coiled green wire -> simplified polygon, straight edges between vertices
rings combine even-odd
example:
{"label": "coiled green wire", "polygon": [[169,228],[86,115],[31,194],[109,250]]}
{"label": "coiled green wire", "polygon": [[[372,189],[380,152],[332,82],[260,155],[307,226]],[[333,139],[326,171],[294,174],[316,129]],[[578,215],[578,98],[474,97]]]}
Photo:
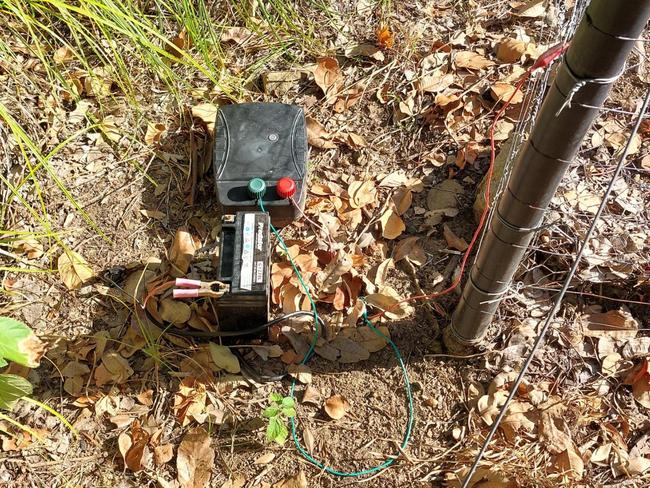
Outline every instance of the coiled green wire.
{"label": "coiled green wire", "polygon": [[[408,418],[403,440],[400,446],[401,452],[407,447],[412,431],[414,420],[414,408],[411,385],[408,377],[408,373],[400,351],[394,342],[374,326],[370,321],[367,314],[367,310],[364,310],[363,317],[364,323],[377,335],[386,341],[391,347],[403,373],[404,383],[408,406]],[[308,461],[332,475],[343,477],[358,477],[375,473],[387,468],[395,462],[396,456],[388,459],[374,467],[358,471],[344,472],[327,466],[310,455],[303,447],[298,439],[296,419],[291,416],[290,421],[292,436],[297,450]],[[302,359],[301,364],[306,364],[312,356],[319,336],[318,314],[316,305],[302,276],[290,254],[285,242],[275,227],[269,222],[270,228],[288,257],[294,272],[310,302],[314,318],[314,334],[308,351]],[[295,399],[296,378],[291,382],[290,396]],[[260,198],[258,202],[261,211],[267,212]]]}

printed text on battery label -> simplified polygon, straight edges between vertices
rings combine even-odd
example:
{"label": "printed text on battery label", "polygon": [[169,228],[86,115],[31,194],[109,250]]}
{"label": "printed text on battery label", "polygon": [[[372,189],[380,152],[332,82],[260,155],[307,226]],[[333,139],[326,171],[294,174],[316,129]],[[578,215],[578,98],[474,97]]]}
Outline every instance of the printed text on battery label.
{"label": "printed text on battery label", "polygon": [[264,264],[261,260],[256,262],[255,278],[254,282],[257,284],[258,283],[263,283],[264,268]]}
{"label": "printed text on battery label", "polygon": [[255,230],[255,214],[245,214],[244,219],[241,260],[240,288],[249,291],[252,289],[253,267],[253,249]]}

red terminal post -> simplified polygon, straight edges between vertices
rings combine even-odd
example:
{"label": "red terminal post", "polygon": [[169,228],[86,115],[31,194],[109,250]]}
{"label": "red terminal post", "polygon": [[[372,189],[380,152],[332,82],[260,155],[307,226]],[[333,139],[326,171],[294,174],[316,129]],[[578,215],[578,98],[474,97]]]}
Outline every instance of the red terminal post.
{"label": "red terminal post", "polygon": [[296,193],[297,189],[295,181],[291,178],[287,177],[284,177],[279,179],[276,185],[276,191],[279,197],[286,199],[292,198]]}

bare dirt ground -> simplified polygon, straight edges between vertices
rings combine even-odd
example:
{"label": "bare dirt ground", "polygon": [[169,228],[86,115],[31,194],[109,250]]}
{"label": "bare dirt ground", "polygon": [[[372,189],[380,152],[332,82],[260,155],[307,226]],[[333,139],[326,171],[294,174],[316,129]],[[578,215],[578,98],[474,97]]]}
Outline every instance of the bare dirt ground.
{"label": "bare dirt ground", "polygon": [[[24,321],[49,345],[40,369],[16,371],[32,381],[35,398],[57,410],[73,424],[77,435],[45,410],[25,401],[17,404],[10,416],[43,436],[43,442],[0,419],[0,486],[97,487],[160,486],[274,487],[347,486],[362,482],[378,486],[456,486],[476,453],[566,271],[630,128],[630,115],[606,112],[599,118],[555,200],[547,222],[517,275],[518,286],[503,304],[484,348],[459,357],[446,351],[440,337],[457,300],[457,292],[434,302],[411,304],[380,320],[404,358],[413,390],[415,424],[408,448],[399,450],[408,419],[402,373],[390,347],[371,345],[347,319],[363,295],[378,295],[394,300],[442,289],[451,282],[464,246],[475,229],[474,195],[489,163],[489,123],[502,95],[545,48],[561,36],[561,25],[572,15],[573,2],[553,2],[541,12],[520,10],[525,2],[396,2],[383,9],[371,2],[343,2],[334,16],[302,4],[299,10],[311,27],[310,50],[297,48],[271,58],[254,35],[230,31],[221,40],[229,75],[242,77],[240,91],[228,95],[197,74],[178,98],[163,84],[142,76],[136,100],[129,100],[106,75],[107,91],[102,97],[86,87],[77,99],[66,99],[64,86],[51,83],[27,47],[8,39],[20,62],[0,59],[1,102],[29,134],[37,134],[40,152],[56,151],[31,181],[16,138],[0,119],[3,170],[9,182],[28,181],[9,205],[3,190],[4,229],[41,233],[4,247],[2,312]],[[315,284],[330,260],[350,255],[355,265],[342,275],[331,293],[316,289],[319,311],[327,322],[333,361],[322,351],[309,362],[310,383],[297,386],[297,434],[314,457],[341,471],[361,470],[397,455],[391,468],[359,479],[331,476],[303,459],[290,439],[281,446],[265,438],[267,419],[261,416],[271,392],[288,395],[291,380],[263,384],[246,375],[226,373],[211,357],[205,342],[176,338],[136,311],[149,291],[158,314],[168,291],[151,292],[173,272],[174,235],[183,227],[192,237],[196,252],[187,275],[208,280],[214,276],[220,217],[209,166],[211,126],[217,106],[238,101],[282,102],[302,105],[310,122],[310,193],[306,211],[320,229],[301,221],[282,232]],[[570,294],[473,483],[474,488],[525,486],[647,486],[650,474],[648,336],[648,132],[645,126]],[[281,356],[264,358],[247,343],[238,350],[254,368],[277,373],[300,361],[300,344],[311,340],[308,332],[290,341],[278,332],[251,345],[281,348]],[[647,74],[644,52],[639,52],[607,105],[628,112],[638,108]],[[276,269],[274,316],[305,307],[305,299],[297,284]],[[72,289],[66,286],[56,266],[64,247],[82,256],[93,275]],[[210,299],[192,305],[192,317],[179,324],[189,328],[213,327]],[[441,213],[435,202],[440,182],[457,181],[456,204]],[[513,132],[527,98],[510,108],[500,128],[499,145]],[[331,420],[323,403],[335,394],[346,398],[350,408],[341,419]],[[60,69],[69,78],[85,68],[73,61]],[[286,254],[274,247],[274,263],[289,268]],[[47,215],[47,227],[29,211],[30,206]],[[191,435],[207,434],[207,445],[192,444]],[[513,60],[498,49],[512,40]],[[303,402],[307,386],[315,399]],[[380,219],[391,208],[393,221]],[[282,73],[274,84],[268,72]],[[381,23],[391,32],[376,33]],[[192,185],[192,170],[201,176]],[[181,29],[171,26],[170,39]]]}

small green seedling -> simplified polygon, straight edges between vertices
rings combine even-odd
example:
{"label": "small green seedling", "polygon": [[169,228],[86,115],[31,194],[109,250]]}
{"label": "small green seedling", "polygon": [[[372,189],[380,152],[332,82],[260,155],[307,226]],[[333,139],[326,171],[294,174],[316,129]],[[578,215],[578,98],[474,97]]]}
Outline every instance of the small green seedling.
{"label": "small green seedling", "polygon": [[291,397],[284,397],[278,393],[272,392],[269,397],[271,405],[263,411],[263,416],[268,418],[269,422],[266,433],[268,441],[274,441],[282,446],[285,443],[289,434],[286,419],[295,417],[296,413],[294,399]]}

